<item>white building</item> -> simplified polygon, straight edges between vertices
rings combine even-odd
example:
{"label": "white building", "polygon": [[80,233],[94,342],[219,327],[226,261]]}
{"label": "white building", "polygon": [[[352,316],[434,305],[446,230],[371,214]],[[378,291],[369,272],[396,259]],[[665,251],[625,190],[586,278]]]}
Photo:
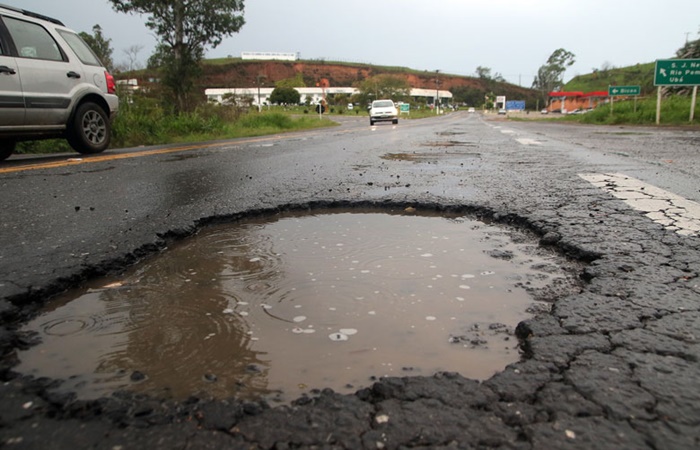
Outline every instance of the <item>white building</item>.
{"label": "white building", "polygon": [[[250,88],[214,88],[206,89],[205,92],[208,101],[222,103],[226,95],[236,97],[236,102],[241,103],[242,98],[252,98],[255,105],[269,103],[269,98],[274,88],[268,87],[252,87]],[[316,87],[300,87],[295,89],[300,93],[301,103],[305,103],[307,99],[313,104],[317,104],[322,99],[324,95],[343,94],[352,95],[360,93],[357,89],[352,87],[330,87],[326,88]],[[453,96],[451,92],[446,90],[424,89],[412,88],[410,92],[410,96],[415,98],[422,97],[433,100],[438,92],[440,103],[450,103]]]}
{"label": "white building", "polygon": [[281,52],[241,52],[241,59],[246,60],[279,60],[294,61],[298,60],[300,56],[299,53]]}

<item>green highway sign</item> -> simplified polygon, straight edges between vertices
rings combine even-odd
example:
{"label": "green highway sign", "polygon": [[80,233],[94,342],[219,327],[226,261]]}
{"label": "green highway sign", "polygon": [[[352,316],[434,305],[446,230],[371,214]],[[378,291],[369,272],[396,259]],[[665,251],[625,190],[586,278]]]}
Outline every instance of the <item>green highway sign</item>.
{"label": "green highway sign", "polygon": [[674,59],[670,60],[657,60],[655,65],[654,86],[691,86],[700,85],[700,59]]}
{"label": "green highway sign", "polygon": [[609,86],[608,91],[608,96],[636,96],[641,94],[641,86]]}

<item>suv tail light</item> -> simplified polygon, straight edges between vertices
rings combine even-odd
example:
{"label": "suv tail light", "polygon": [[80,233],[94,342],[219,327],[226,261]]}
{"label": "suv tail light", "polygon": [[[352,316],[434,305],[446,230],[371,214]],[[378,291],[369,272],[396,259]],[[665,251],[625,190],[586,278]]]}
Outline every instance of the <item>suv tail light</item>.
{"label": "suv tail light", "polygon": [[115,94],[116,92],[116,85],[114,77],[109,73],[110,72],[105,71],[105,75],[107,87],[107,92],[110,94]]}

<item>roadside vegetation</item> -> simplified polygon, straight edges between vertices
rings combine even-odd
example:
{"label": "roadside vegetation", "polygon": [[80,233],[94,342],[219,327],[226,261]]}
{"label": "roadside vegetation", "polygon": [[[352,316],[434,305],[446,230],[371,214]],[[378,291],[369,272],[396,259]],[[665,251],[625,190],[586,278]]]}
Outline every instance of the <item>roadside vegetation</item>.
{"label": "roadside vegetation", "polygon": [[[509,115],[510,120],[521,121],[534,120],[556,122],[573,122],[585,124],[606,125],[641,125],[656,126],[656,97],[637,98],[636,105],[632,98],[626,99],[615,99],[611,110],[610,104],[601,105],[592,110],[578,114],[552,114],[544,115],[534,112],[529,114],[515,115]],[[700,105],[696,105],[694,121],[690,121],[691,98],[683,95],[675,95],[662,99],[660,121],[660,126],[700,126]]]}
{"label": "roadside vegetation", "polygon": [[[126,148],[147,145],[156,145],[247,137],[333,126],[337,124],[329,120],[319,120],[318,116],[304,115],[300,110],[298,115],[290,114],[281,109],[259,111],[241,107],[204,103],[200,104],[192,111],[175,114],[167,108],[156,98],[138,95],[134,95],[130,97],[122,96],[119,115],[113,121],[111,148]],[[73,151],[63,138],[40,141],[29,141],[19,143],[15,153],[60,153]]]}
{"label": "roadside vegetation", "polygon": [[[602,105],[584,114],[564,116],[566,120],[589,124],[620,125],[624,124],[637,125],[656,125],[656,98],[645,98],[637,100],[636,105],[633,99],[613,102],[612,111],[610,104]],[[676,95],[663,99],[661,105],[660,124],[677,126],[686,125],[700,125],[700,111],[696,104],[695,115],[693,122],[689,121],[690,117],[691,99],[686,96]]]}
{"label": "roadside vegetation", "polygon": [[326,120],[322,121],[314,117],[292,116],[276,111],[264,110],[260,112],[255,109],[208,103],[202,103],[190,112],[175,114],[165,108],[155,99],[141,98],[132,102],[126,101],[114,123],[113,132],[113,147],[131,147],[141,145],[150,145],[238,138],[332,126],[336,124]]}

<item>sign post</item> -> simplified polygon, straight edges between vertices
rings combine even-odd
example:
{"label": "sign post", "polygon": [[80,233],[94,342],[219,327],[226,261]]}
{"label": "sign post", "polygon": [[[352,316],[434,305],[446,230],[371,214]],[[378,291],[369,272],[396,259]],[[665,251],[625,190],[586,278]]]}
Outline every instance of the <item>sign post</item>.
{"label": "sign post", "polygon": [[641,86],[609,86],[608,91],[608,95],[611,99],[611,116],[613,112],[614,100],[614,96],[635,96],[635,103],[634,110],[636,113],[636,96],[639,96],[641,93]]}
{"label": "sign post", "polygon": [[[661,86],[693,86],[697,87],[700,83],[700,59],[672,59],[670,60],[657,60],[655,66],[654,85],[658,87],[656,124],[660,124],[660,118]],[[690,120],[693,121],[694,109],[694,99],[692,100]]]}
{"label": "sign post", "polygon": [[608,96],[637,96],[641,94],[641,86],[609,86],[608,91]]}

